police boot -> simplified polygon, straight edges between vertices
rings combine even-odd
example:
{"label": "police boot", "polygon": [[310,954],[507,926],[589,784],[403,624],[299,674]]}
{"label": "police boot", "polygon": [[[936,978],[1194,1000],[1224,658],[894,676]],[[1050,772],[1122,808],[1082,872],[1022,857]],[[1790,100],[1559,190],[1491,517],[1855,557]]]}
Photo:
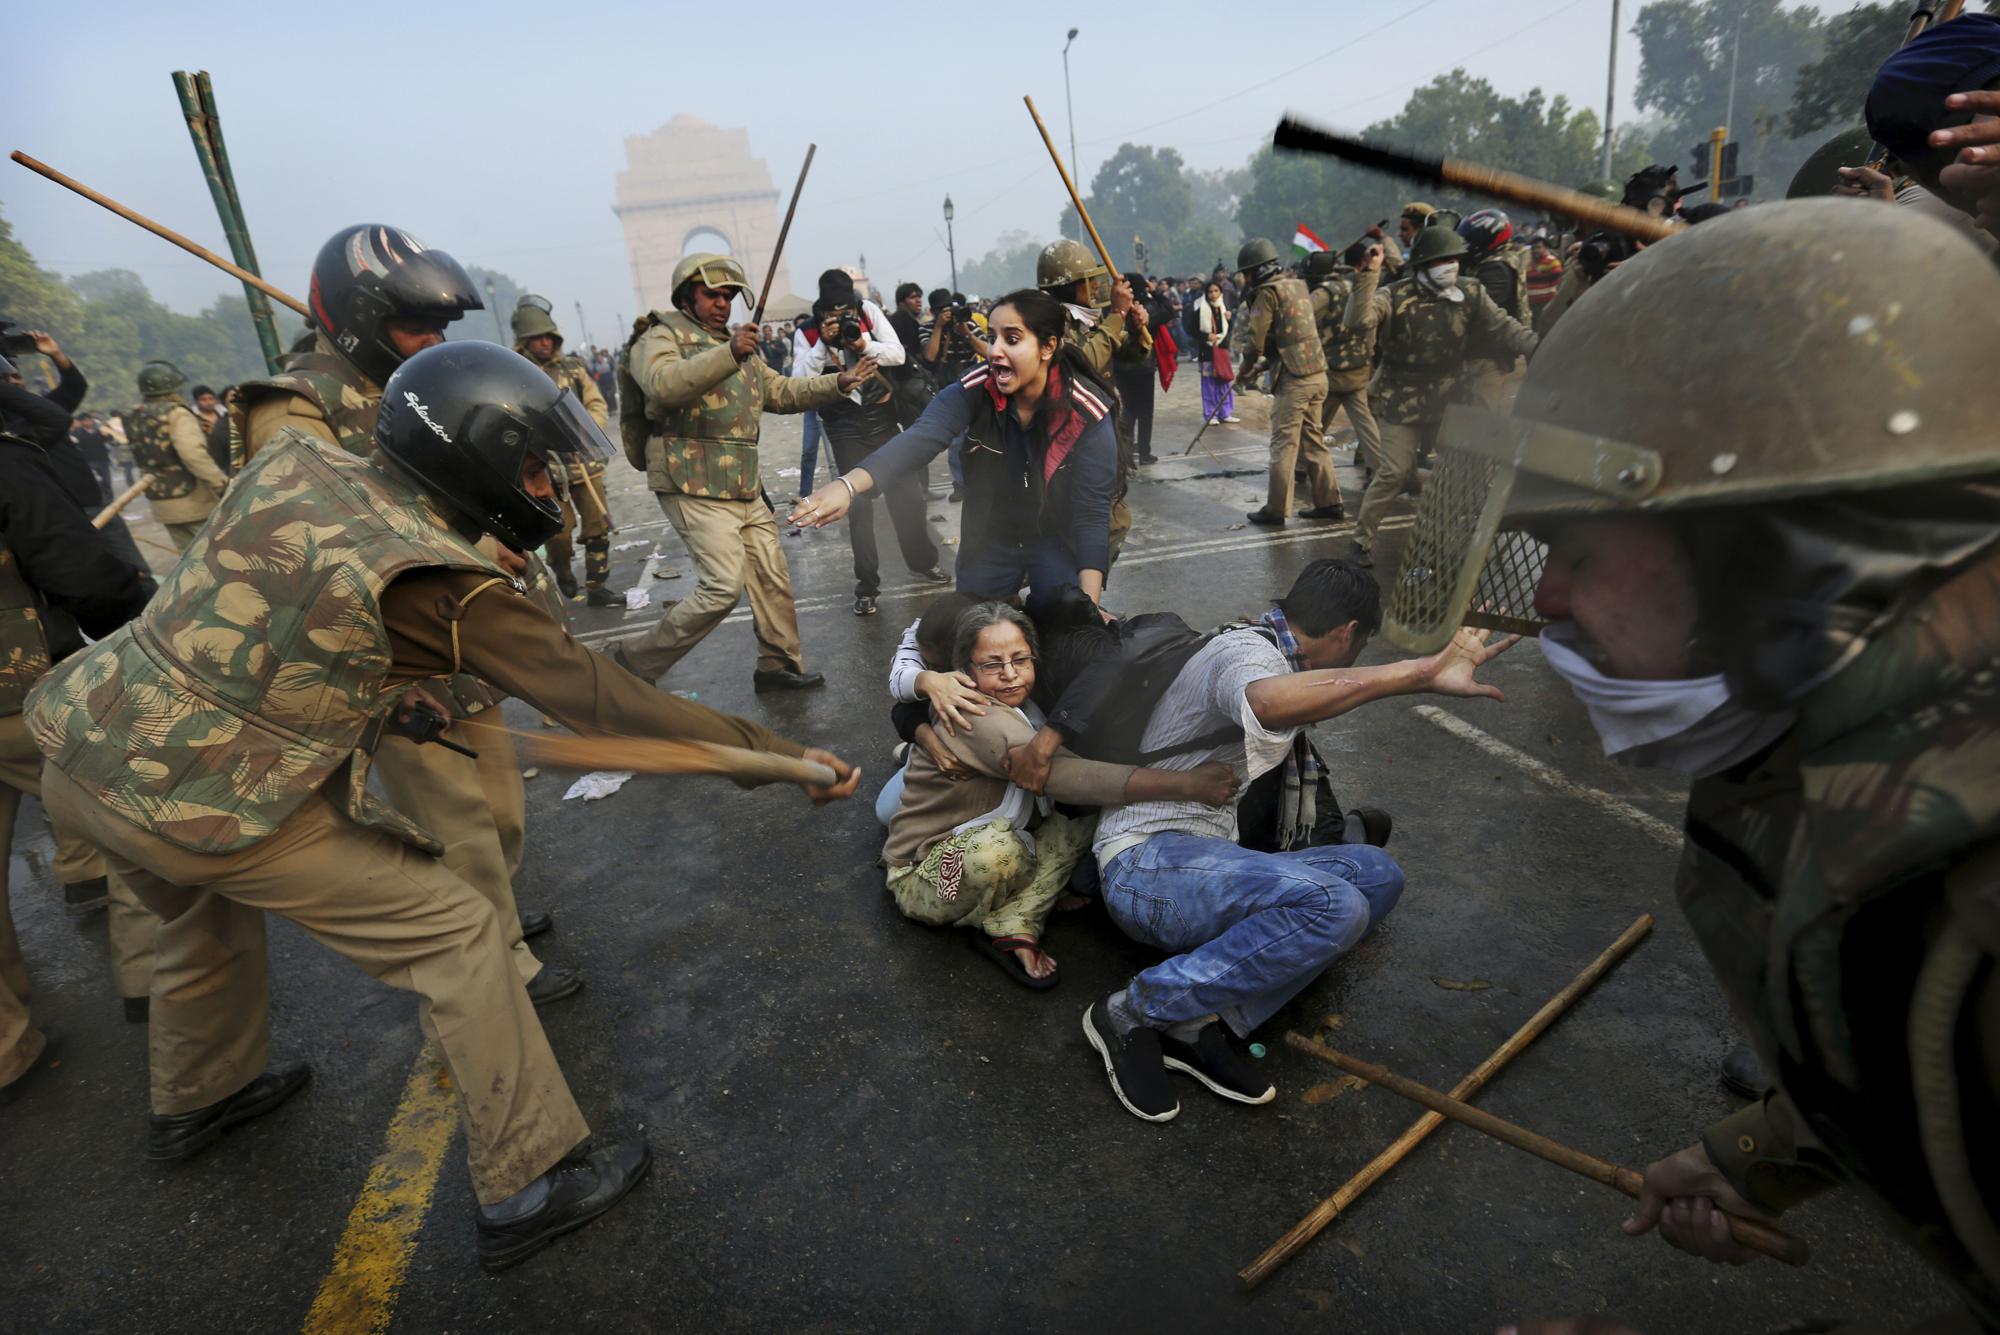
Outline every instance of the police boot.
{"label": "police boot", "polygon": [[482,1268],[495,1272],[515,1265],[548,1246],[556,1236],[580,1227],[613,1208],[646,1173],[651,1163],[650,1148],[636,1138],[595,1147],[588,1141],[512,1197],[477,1210],[476,1244]]}
{"label": "police boot", "polygon": [[586,599],[589,605],[598,607],[623,606],[625,601],[622,595],[608,588],[610,570],[608,537],[588,539],[584,544],[585,556]]}
{"label": "police boot", "polygon": [[546,563],[559,589],[565,598],[572,599],[576,598],[579,591],[572,565],[567,559],[559,561],[545,552]]}
{"label": "police boot", "polygon": [[148,1157],[156,1161],[187,1158],[207,1147],[232,1126],[272,1110],[310,1082],[311,1069],[302,1063],[264,1072],[234,1094],[205,1107],[185,1113],[149,1116]]}
{"label": "police boot", "polygon": [[1720,1081],[1728,1091],[1742,1098],[1755,1101],[1762,1098],[1771,1085],[1765,1074],[1760,1058],[1754,1049],[1747,1044],[1740,1045],[1725,1056],[1719,1067]]}

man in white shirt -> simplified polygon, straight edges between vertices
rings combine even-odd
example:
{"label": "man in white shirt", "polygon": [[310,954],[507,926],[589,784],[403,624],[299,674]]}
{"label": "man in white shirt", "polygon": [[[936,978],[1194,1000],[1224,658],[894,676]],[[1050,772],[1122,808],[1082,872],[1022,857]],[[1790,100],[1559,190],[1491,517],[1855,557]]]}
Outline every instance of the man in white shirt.
{"label": "man in white shirt", "polygon": [[[1164,1122],[1180,1111],[1166,1071],[1180,1070],[1224,1098],[1257,1105],[1275,1097],[1276,1089],[1227,1039],[1246,1037],[1351,947],[1394,906],[1404,884],[1401,869],[1381,848],[1346,843],[1267,854],[1237,845],[1234,809],[1151,801],[1104,809],[1095,838],[1106,910],[1129,936],[1173,954],[1087,1009],[1082,1025],[1124,1108],[1147,1121]],[[1436,655],[1374,667],[1351,666],[1381,622],[1380,591],[1366,572],[1343,560],[1320,560],[1307,565],[1284,598],[1258,622],[1220,633],[1189,660],[1155,706],[1139,745],[1149,756],[1191,742],[1195,747],[1152,763],[1177,770],[1219,759],[1246,781],[1284,764],[1288,801],[1317,788],[1317,766],[1301,730],[1378,698],[1419,692],[1500,699],[1500,689],[1476,680],[1475,670],[1516,642],[1464,630]]]}

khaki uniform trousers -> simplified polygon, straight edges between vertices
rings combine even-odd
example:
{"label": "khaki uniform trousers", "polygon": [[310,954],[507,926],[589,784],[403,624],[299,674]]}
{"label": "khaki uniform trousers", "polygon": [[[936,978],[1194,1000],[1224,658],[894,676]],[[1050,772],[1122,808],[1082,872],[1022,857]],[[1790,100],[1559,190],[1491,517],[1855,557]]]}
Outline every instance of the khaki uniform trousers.
{"label": "khaki uniform trousers", "polygon": [[[586,567],[592,564],[592,543],[608,537],[610,530],[609,516],[600,498],[604,484],[602,475],[590,476],[588,483],[582,480],[584,475],[580,469],[571,469],[567,487],[558,489],[557,496],[561,513],[561,530],[545,544],[549,561],[558,568],[568,568],[573,561],[575,545],[572,535],[573,529],[586,547]],[[596,573],[587,568],[586,578]]]}
{"label": "khaki uniform trousers", "polygon": [[1410,423],[1380,422],[1378,455],[1374,474],[1363,493],[1354,536],[1355,544],[1372,551],[1374,536],[1389,505],[1403,492],[1413,476],[1417,461],[1425,450],[1435,446],[1441,420]]}
{"label": "khaki uniform trousers", "polygon": [[230,1096],[267,1069],[269,1043],[265,912],[283,916],[375,978],[420,997],[420,1026],[443,1054],[466,1126],[468,1162],[478,1200],[491,1205],[522,1189],[590,1135],[516,971],[508,962],[499,919],[490,901],[437,860],[383,832],[356,825],[315,792],[270,836],[230,854],[193,854],[125,820],[52,767],[44,767],[44,797],[52,813],[102,849],[109,864],[162,919],[150,1023],[151,1105],[156,1114],[186,1113]]}
{"label": "khaki uniform trousers", "polygon": [[788,566],[780,546],[774,514],[760,497],[746,500],[699,498],[677,493],[659,493],[661,509],[685,543],[700,577],[691,595],[675,603],[647,636],[618,643],[612,657],[644,680],[653,681],[665,673],[723,621],[747,590],[758,647],[757,669],[803,671],[802,651]]}
{"label": "khaki uniform trousers", "polygon": [[1334,472],[1332,456],[1323,439],[1322,412],[1328,393],[1328,376],[1324,371],[1301,377],[1280,371],[1272,410],[1267,510],[1277,516],[1290,516],[1294,469],[1302,451],[1313,507],[1341,504]]}
{"label": "khaki uniform trousers", "polygon": [[[46,1042],[32,1023],[29,1010],[31,986],[12,920],[7,865],[21,794],[41,794],[42,756],[29,737],[21,714],[0,716],[0,1087],[12,1082],[34,1064]],[[55,870],[59,884],[69,884],[108,875],[110,944],[114,976],[122,997],[141,997],[150,994],[158,919],[140,902],[124,878],[109,872],[100,854],[67,827],[54,823],[58,853]]]}
{"label": "khaki uniform trousers", "polygon": [[[511,961],[524,983],[532,980],[543,966],[523,939],[512,882],[522,860],[525,838],[525,791],[515,746],[507,734],[493,730],[453,738],[479,752],[477,761],[434,744],[422,744],[385,731],[374,755],[373,769],[393,807],[444,844],[444,865],[493,904]],[[497,706],[484,712],[498,722]]]}
{"label": "khaki uniform trousers", "polygon": [[202,520],[189,523],[171,523],[163,525],[176,551],[184,551],[198,532],[204,527],[206,520]]}
{"label": "khaki uniform trousers", "polygon": [[1330,390],[1323,415],[1328,431],[1336,411],[1344,412],[1357,437],[1357,462],[1369,469],[1376,469],[1381,445],[1380,429],[1369,401],[1366,383],[1359,387],[1343,390]]}

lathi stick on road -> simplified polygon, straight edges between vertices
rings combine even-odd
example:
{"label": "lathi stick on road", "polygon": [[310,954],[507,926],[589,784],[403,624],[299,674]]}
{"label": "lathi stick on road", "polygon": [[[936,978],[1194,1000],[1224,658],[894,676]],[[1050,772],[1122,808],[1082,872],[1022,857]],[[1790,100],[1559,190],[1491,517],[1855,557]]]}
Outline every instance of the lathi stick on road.
{"label": "lathi stick on road", "polygon": [[702,774],[830,787],[839,781],[833,770],[824,764],[770,753],[689,740],[618,737],[591,737],[524,733],[476,718],[457,719],[453,726],[507,732],[521,757],[533,763],[588,770],[620,770],[656,774]]}
{"label": "lathi stick on road", "polygon": [[[1335,1051],[1294,1032],[1286,1034],[1288,1045],[1512,1146],[1638,1199],[1644,1189],[1640,1172],[1599,1159],[1486,1112],[1374,1064]],[[1741,1246],[1795,1266],[1805,1264],[1811,1256],[1806,1243],[1763,1221],[1729,1213],[1727,1219],[1734,1240]]]}
{"label": "lathi stick on road", "polygon": [[[1442,1124],[1445,1116],[1433,1111],[1422,1116],[1358,1173],[1315,1208],[1253,1262],[1237,1273],[1243,1289],[1253,1289],[1306,1245],[1352,1203]],[[1456,1099],[1470,1099],[1503,1067],[1548,1029],[1568,1008],[1646,937],[1655,923],[1649,913],[1641,916],[1450,1092]]]}

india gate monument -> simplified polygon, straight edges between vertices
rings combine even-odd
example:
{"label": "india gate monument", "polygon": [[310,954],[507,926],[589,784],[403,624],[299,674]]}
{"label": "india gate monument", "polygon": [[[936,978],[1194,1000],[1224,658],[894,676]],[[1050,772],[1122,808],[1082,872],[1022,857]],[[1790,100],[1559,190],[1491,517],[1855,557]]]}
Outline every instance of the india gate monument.
{"label": "india gate monument", "polygon": [[[625,137],[626,169],[617,173],[615,211],[621,221],[640,310],[669,308],[671,272],[683,256],[696,250],[728,254],[741,261],[755,291],[761,286],[776,243],[784,201],[764,161],[752,155],[747,128],[724,128],[683,112],[652,133]],[[766,319],[786,319],[810,307],[810,301],[794,295],[785,263],[779,262]]]}

